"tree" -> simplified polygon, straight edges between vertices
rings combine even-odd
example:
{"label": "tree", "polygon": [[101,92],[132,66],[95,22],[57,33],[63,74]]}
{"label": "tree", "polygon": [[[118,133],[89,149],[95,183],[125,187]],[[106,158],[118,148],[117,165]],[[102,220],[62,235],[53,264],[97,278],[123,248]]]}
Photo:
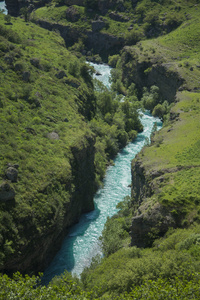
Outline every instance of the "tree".
{"label": "tree", "polygon": [[26,22],[30,21],[29,20],[29,14],[28,7],[24,7],[20,9],[20,14],[24,16],[25,23]]}
{"label": "tree", "polygon": [[8,14],[4,16],[4,20],[5,20],[7,24],[11,22],[11,16]]}

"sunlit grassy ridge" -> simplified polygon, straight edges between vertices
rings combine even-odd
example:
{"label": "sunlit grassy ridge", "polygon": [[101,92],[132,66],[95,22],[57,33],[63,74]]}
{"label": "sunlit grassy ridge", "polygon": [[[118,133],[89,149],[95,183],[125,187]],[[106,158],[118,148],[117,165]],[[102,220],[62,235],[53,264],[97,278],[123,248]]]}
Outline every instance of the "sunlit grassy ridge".
{"label": "sunlit grassy ridge", "polygon": [[[152,165],[158,170],[165,168],[170,168],[182,166],[199,166],[199,162],[200,158],[198,149],[198,145],[200,137],[199,130],[199,114],[200,110],[199,93],[179,92],[177,100],[178,101],[172,108],[172,113],[177,114],[177,121],[173,121],[164,127],[161,131],[157,133],[152,146],[145,149],[145,155],[142,160],[147,168]],[[143,151],[140,155],[144,155]]]}

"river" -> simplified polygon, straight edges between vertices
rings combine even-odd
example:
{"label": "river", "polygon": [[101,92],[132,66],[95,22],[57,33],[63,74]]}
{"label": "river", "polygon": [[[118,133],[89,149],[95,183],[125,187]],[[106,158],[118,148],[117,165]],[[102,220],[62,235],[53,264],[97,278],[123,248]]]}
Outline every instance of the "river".
{"label": "river", "polygon": [[[144,132],[140,133],[134,142],[127,145],[116,157],[114,161],[114,165],[109,167],[107,170],[103,188],[99,189],[94,198],[95,206],[95,210],[82,216],[78,224],[72,227],[68,235],[65,239],[60,250],[55,257],[49,267],[45,270],[44,274],[43,283],[47,284],[55,275],[59,275],[67,270],[73,274],[80,275],[85,267],[90,265],[92,257],[98,254],[102,255],[101,248],[98,240],[101,235],[104,225],[108,217],[112,216],[117,212],[116,205],[123,200],[125,196],[130,195],[131,173],[131,161],[142,148],[145,142],[146,137],[149,138],[154,124],[156,121],[158,130],[162,127],[161,121],[157,118],[152,117],[149,113],[143,114],[141,112],[141,120],[144,127]],[[98,72],[103,74],[95,77],[100,80],[108,87],[110,86],[109,77],[111,69],[106,65],[98,65],[92,64]]]}
{"label": "river", "polygon": [[4,14],[7,14],[7,11],[5,1],[1,2],[0,3],[0,9],[3,10],[4,10]]}

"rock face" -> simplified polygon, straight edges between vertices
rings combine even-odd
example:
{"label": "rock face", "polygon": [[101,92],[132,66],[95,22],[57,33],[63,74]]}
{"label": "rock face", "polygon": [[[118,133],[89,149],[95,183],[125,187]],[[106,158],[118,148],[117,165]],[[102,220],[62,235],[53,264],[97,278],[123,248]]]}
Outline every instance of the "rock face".
{"label": "rock face", "polygon": [[8,14],[15,17],[19,16],[20,10],[23,7],[28,7],[28,9],[30,12],[34,9],[45,5],[46,4],[50,2],[50,0],[40,0],[36,2],[37,1],[25,0],[5,0],[7,11],[8,9]]}
{"label": "rock face", "polygon": [[[81,148],[76,146],[72,147],[73,161],[71,162],[72,170],[74,181],[76,188],[73,195],[74,203],[76,203],[76,207],[77,207],[76,211],[79,211],[79,214],[89,211],[93,210],[94,208],[93,198],[95,190],[95,184],[94,186],[95,179],[94,156],[94,137],[87,137],[87,148],[84,140],[82,143]],[[83,202],[84,199],[84,204]]]}
{"label": "rock face", "polygon": [[[109,34],[99,32],[98,30],[84,30],[80,31],[76,28],[72,28],[71,26],[66,26],[54,23],[52,23],[42,20],[38,20],[37,23],[42,27],[49,30],[58,30],[65,41],[67,47],[71,46],[76,42],[84,35],[85,45],[88,50],[93,48],[94,53],[97,53],[103,56],[104,55],[110,55],[116,53],[123,47],[124,43],[124,38],[119,38]],[[98,23],[97,28],[99,28],[99,21],[94,21]],[[103,21],[101,26],[105,26]],[[92,29],[96,29],[96,25],[92,25],[95,27]]]}
{"label": "rock face", "polygon": [[[72,187],[70,200],[65,203],[65,213],[62,220],[62,224],[57,224],[55,221],[55,225],[49,228],[47,227],[45,232],[38,237],[38,233],[33,232],[30,240],[30,244],[26,246],[26,250],[21,251],[21,256],[13,255],[0,270],[4,272],[11,273],[14,271],[18,270],[23,273],[31,272],[29,271],[33,269],[35,273],[43,271],[48,265],[56,253],[60,248],[63,240],[68,232],[69,228],[74,224],[77,223],[82,213],[90,211],[94,209],[93,197],[95,190],[95,176],[94,161],[95,147],[94,149],[95,140],[93,136],[84,136],[78,143],[71,148],[71,156],[72,178],[72,182],[66,183],[66,190],[68,190]],[[14,190],[10,186],[8,183],[3,183],[0,187],[0,201],[7,201],[15,196]],[[31,235],[28,228],[27,234]]]}
{"label": "rock face", "polygon": [[8,9],[8,14],[15,17],[19,15],[19,1],[17,0],[5,0],[7,11]]}
{"label": "rock face", "polygon": [[132,180],[132,187],[133,185],[132,192],[132,196],[138,204],[141,204],[142,200],[151,194],[151,189],[145,176],[145,170],[143,166],[142,165],[141,161],[139,161],[135,160],[131,170]]}
{"label": "rock face", "polygon": [[164,170],[159,172],[150,172],[143,167],[142,161],[137,158],[132,161],[132,195],[134,199],[134,203],[138,205],[138,209],[135,216],[132,220],[131,233],[131,246],[145,247],[150,246],[154,240],[154,239],[165,234],[170,227],[175,227],[177,226],[176,222],[170,212],[164,207],[158,203],[152,203],[149,197],[158,192],[156,181],[158,182],[163,180],[162,175],[168,170]]}
{"label": "rock face", "polygon": [[12,182],[17,182],[18,170],[14,167],[10,166],[6,171],[6,175],[7,179],[11,181]]}
{"label": "rock face", "polygon": [[126,46],[123,50],[123,78],[125,79],[129,73],[128,77],[129,83],[134,82],[138,90],[141,91],[143,87],[151,87],[153,84],[159,87],[160,96],[165,99],[170,103],[174,101],[176,93],[180,86],[182,86],[184,82],[184,79],[180,77],[180,75],[174,71],[170,70],[171,65],[163,62],[160,58],[154,60],[144,60],[140,62],[138,59],[138,56],[134,48]]}
{"label": "rock face", "polygon": [[165,234],[169,228],[170,227],[176,227],[176,225],[175,221],[170,213],[163,207],[158,203],[157,203],[146,210],[143,206],[139,209],[144,209],[144,212],[139,214],[132,219],[131,234],[132,238],[131,241],[131,245],[133,246],[142,247],[146,247],[151,246],[154,239]]}

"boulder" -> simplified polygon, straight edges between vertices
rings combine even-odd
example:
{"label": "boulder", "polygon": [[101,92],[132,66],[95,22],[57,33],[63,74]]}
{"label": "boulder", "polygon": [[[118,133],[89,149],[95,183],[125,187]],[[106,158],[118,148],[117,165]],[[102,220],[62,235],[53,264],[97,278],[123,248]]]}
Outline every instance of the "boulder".
{"label": "boulder", "polygon": [[48,133],[47,136],[48,138],[54,140],[58,140],[59,139],[59,135],[55,132],[50,132],[52,133]]}
{"label": "boulder", "polygon": [[7,179],[8,179],[12,182],[17,182],[18,172],[18,171],[15,167],[11,166],[9,166],[6,171],[6,175]]}
{"label": "boulder", "polygon": [[8,184],[10,183],[4,182],[0,185],[0,202],[5,202],[11,200],[13,200],[15,196],[15,192],[13,188]]}

